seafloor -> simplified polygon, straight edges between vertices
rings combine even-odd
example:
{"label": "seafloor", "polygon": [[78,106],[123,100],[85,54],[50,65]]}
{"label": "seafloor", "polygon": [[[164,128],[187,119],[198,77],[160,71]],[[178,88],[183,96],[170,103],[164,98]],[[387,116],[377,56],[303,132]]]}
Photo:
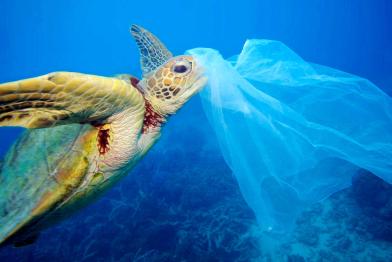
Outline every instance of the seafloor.
{"label": "seafloor", "polygon": [[35,244],[22,248],[7,247],[0,250],[0,261],[200,261],[392,261],[392,187],[369,173],[362,172],[355,177],[352,187],[336,194],[321,203],[316,204],[302,215],[298,222],[292,240],[282,244],[272,258],[260,245],[255,228],[255,219],[251,211],[246,205],[241,196],[234,177],[222,158],[213,134],[201,112],[188,106],[167,126],[161,141],[143,160],[132,173],[96,203],[59,225],[44,232]]}

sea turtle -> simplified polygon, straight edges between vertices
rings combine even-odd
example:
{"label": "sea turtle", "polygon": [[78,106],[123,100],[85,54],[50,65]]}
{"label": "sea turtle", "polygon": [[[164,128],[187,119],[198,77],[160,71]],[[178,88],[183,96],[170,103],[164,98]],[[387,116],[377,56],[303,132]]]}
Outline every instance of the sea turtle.
{"label": "sea turtle", "polygon": [[192,56],[180,56],[174,57],[154,35],[141,27],[133,25],[130,30],[139,48],[143,77],[141,81],[129,75],[121,75],[114,77],[106,77],[68,72],[56,72],[34,78],[0,84],[0,126],[20,126],[28,128],[5,156],[0,177],[0,243],[21,246],[33,243],[40,231],[61,220],[90,203],[128,173],[159,138],[163,123],[192,97],[207,81],[202,68]]}

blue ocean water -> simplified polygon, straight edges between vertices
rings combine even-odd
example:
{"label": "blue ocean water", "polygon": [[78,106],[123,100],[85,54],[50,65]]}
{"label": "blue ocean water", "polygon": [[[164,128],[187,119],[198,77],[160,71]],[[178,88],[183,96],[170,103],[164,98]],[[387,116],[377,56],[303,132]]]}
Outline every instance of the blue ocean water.
{"label": "blue ocean water", "polygon": [[[326,65],[367,78],[392,95],[392,4],[388,1],[303,1],[296,3],[289,1],[244,1],[240,3],[227,1],[151,1],[147,2],[115,1],[10,1],[5,0],[0,3],[1,18],[0,81],[4,82],[61,70],[107,75],[122,73],[140,74],[137,49],[127,30],[132,23],[139,24],[157,34],[176,55],[194,47],[213,47],[226,56],[238,53],[247,38],[277,39],[285,43],[308,61]],[[196,97],[166,124],[161,140],[133,172],[97,202],[59,225],[44,232],[35,245],[19,249],[7,247],[0,250],[0,259],[6,261],[145,261],[255,261],[269,259],[257,235],[255,217],[242,198],[237,183],[222,157],[212,130],[201,108],[199,97]],[[316,205],[303,214],[297,223],[293,238],[282,246],[272,260],[282,261],[389,261],[392,257],[391,232],[392,204],[390,186],[365,171],[354,179],[352,187]],[[0,130],[2,155],[22,129],[8,128]]]}

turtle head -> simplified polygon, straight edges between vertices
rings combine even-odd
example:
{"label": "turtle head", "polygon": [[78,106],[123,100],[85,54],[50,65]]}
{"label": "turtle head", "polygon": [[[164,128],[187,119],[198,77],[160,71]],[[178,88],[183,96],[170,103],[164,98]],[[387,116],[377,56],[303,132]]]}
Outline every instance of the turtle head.
{"label": "turtle head", "polygon": [[144,77],[141,82],[142,86],[145,91],[145,96],[157,112],[163,115],[168,115],[173,114],[183,105],[206,84],[206,79],[203,75],[203,70],[199,68],[195,60],[190,56],[178,56],[172,58],[150,74]]}
{"label": "turtle head", "polygon": [[136,41],[140,51],[141,61],[141,65],[143,73],[143,78],[138,84],[143,91],[146,99],[152,106],[156,112],[164,116],[173,114],[206,84],[207,80],[203,74],[204,70],[192,56],[178,56],[174,57],[158,39],[153,34],[138,26],[134,25],[131,28],[131,32]]}

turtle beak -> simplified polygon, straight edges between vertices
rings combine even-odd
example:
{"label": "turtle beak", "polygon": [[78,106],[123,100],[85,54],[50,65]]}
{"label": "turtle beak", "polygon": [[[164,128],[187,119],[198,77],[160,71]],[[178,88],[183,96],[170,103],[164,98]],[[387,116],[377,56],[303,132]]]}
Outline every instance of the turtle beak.
{"label": "turtle beak", "polygon": [[184,97],[186,97],[188,99],[192,96],[196,94],[204,87],[205,87],[208,81],[208,79],[205,75],[205,70],[203,67],[199,66],[198,66],[194,69],[194,73],[195,75],[192,82],[194,83],[184,92]]}
{"label": "turtle beak", "polygon": [[206,76],[203,76],[199,78],[194,84],[194,85],[196,89],[195,93],[199,92],[201,89],[207,85],[208,79]]}
{"label": "turtle beak", "polygon": [[200,91],[203,87],[207,85],[208,79],[206,75],[205,74],[206,71],[204,67],[199,63],[195,57],[192,58],[196,61],[196,67],[195,69],[196,75],[195,77],[196,79],[193,85],[197,88],[196,92]]}

